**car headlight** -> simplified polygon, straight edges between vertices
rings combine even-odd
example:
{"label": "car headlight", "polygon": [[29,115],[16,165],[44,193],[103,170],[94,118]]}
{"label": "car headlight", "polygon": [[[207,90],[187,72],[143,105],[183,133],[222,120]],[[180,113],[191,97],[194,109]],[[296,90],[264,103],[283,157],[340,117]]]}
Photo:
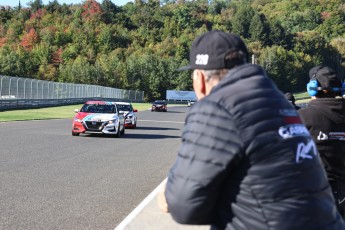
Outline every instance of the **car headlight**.
{"label": "car headlight", "polygon": [[82,122],[82,119],[76,118],[74,118],[74,121],[77,122]]}
{"label": "car headlight", "polygon": [[117,122],[117,119],[113,119],[115,120],[109,120],[108,122],[109,124],[113,124]]}
{"label": "car headlight", "polygon": [[129,119],[133,118],[133,115],[128,115],[127,118],[129,118]]}

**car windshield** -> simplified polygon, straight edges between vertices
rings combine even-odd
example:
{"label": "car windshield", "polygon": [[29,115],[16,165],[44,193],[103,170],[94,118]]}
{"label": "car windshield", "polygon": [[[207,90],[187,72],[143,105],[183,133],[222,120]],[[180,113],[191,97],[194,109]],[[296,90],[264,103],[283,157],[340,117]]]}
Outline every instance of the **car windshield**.
{"label": "car windshield", "polygon": [[163,101],[155,101],[154,104],[164,105],[167,104]]}
{"label": "car windshield", "polygon": [[117,104],[119,111],[132,111],[133,110],[131,105],[121,104]]}
{"label": "car windshield", "polygon": [[84,104],[80,111],[82,112],[95,113],[114,113],[115,109],[114,110],[114,105],[98,104]]}

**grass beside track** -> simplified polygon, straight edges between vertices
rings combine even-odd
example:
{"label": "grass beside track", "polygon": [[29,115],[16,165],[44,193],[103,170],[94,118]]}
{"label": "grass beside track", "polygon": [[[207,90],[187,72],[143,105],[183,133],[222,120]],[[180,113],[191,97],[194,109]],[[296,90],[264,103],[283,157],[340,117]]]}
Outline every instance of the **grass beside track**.
{"label": "grass beside track", "polygon": [[[0,122],[16,121],[31,120],[55,119],[68,118],[72,119],[75,114],[74,110],[82,108],[82,104],[78,105],[73,105],[53,107],[30,109],[13,110],[7,111],[0,111]],[[146,109],[151,108],[151,104],[147,103],[132,103],[132,106],[139,111],[148,110]]]}

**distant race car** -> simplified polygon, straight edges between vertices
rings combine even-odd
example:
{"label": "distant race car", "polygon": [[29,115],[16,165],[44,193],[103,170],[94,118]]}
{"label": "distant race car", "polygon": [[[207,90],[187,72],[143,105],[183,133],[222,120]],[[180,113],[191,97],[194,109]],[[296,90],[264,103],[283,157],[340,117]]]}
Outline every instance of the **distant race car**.
{"label": "distant race car", "polygon": [[125,121],[125,127],[128,128],[136,128],[137,124],[137,119],[136,112],[138,111],[137,109],[133,109],[132,104],[127,102],[116,102],[116,103],[118,107],[119,111],[124,113]]}
{"label": "distant race car", "polygon": [[78,114],[76,114],[73,120],[72,129],[72,136],[78,136],[82,133],[98,133],[110,135],[114,135],[118,137],[125,134],[125,121],[124,114],[120,112],[116,103],[117,102],[101,101],[87,101],[82,107],[79,112],[78,108],[74,111]]}
{"label": "distant race car", "polygon": [[160,111],[167,112],[167,102],[163,100],[157,100],[152,103],[151,112],[156,111]]}
{"label": "distant race car", "polygon": [[187,106],[190,107],[197,101],[194,100],[190,100],[187,102]]}

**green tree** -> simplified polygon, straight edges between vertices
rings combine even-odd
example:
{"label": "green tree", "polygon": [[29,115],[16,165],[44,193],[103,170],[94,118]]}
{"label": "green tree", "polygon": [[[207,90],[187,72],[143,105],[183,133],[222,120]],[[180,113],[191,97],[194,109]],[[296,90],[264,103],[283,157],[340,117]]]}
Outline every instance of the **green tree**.
{"label": "green tree", "polygon": [[265,45],[269,44],[268,37],[270,32],[269,29],[267,21],[264,15],[256,13],[253,17],[251,21],[249,29],[252,42],[253,41],[259,41],[263,44]]}
{"label": "green tree", "polygon": [[290,47],[291,46],[291,42],[292,36],[285,32],[285,30],[281,24],[278,20],[273,20],[268,24],[270,24],[269,29],[270,27],[269,40],[269,45],[275,45],[282,46],[286,48]]}
{"label": "green tree", "polygon": [[31,54],[33,58],[34,63],[35,62],[37,66],[42,65],[47,65],[49,62],[51,58],[51,51],[50,47],[46,44],[45,43],[41,43],[39,44],[34,46],[32,51]]}
{"label": "green tree", "polygon": [[227,2],[223,0],[214,0],[212,1],[211,1],[209,6],[208,8],[208,12],[209,14],[218,15],[222,13],[222,10],[226,8],[227,4]]}
{"label": "green tree", "polygon": [[119,56],[116,52],[113,52],[107,55],[104,54],[99,57],[96,62],[96,66],[98,70],[101,74],[100,76],[102,76],[98,79],[100,85],[107,85],[111,87],[117,88],[121,88],[125,89],[129,87],[128,85],[127,78],[124,72],[125,67]]}
{"label": "green tree", "polygon": [[42,0],[32,0],[34,1],[30,1],[28,4],[31,8],[33,12],[35,12],[42,8],[43,7],[43,3]]}
{"label": "green tree", "polygon": [[328,12],[323,14],[324,21],[323,22],[319,27],[317,30],[328,40],[329,40],[336,37],[344,37],[345,35],[345,10],[343,5],[342,9],[331,12],[333,13]]}
{"label": "green tree", "polygon": [[81,84],[97,84],[97,72],[94,66],[89,64],[86,58],[81,56],[79,56],[72,62],[66,63],[66,65],[60,65],[59,70],[59,76],[58,78],[60,82],[65,82]]}
{"label": "green tree", "polygon": [[339,73],[341,78],[344,79],[345,77],[345,38],[338,37],[331,40],[330,44],[335,51],[335,63],[337,63],[337,66],[335,66],[335,70]]}
{"label": "green tree", "polygon": [[231,21],[232,21],[232,31],[237,34],[245,38],[250,38],[250,31],[249,33],[250,28],[250,24],[254,15],[254,11],[251,7],[248,1],[244,1],[243,4],[241,1],[241,5],[239,5]]}
{"label": "green tree", "polygon": [[61,6],[58,1],[59,0],[51,0],[53,1],[49,1],[49,2],[45,7],[49,13],[53,13],[57,12],[58,13],[62,13],[63,11]]}
{"label": "green tree", "polygon": [[110,0],[102,0],[102,4],[94,0],[87,0],[79,4],[59,4],[57,0],[51,0],[45,7],[40,0],[32,0],[28,7],[8,8],[0,8],[0,65],[2,73],[41,79],[53,79],[59,81],[101,85],[146,91],[147,99],[164,98],[166,89],[193,90],[189,72],[180,73],[175,71],[179,66],[188,62],[190,46],[195,37],[211,29],[217,29],[236,33],[244,38],[251,53],[257,56],[260,64],[264,66],[280,88],[292,87],[290,91],[294,89],[305,89],[305,79],[308,69],[314,65],[322,63],[332,65],[342,74],[344,63],[341,41],[345,33],[345,13],[342,0],[319,1],[305,0],[237,0],[233,1],[219,0],[196,0],[192,1],[182,0],[136,0],[123,6],[117,6]]}
{"label": "green tree", "polygon": [[5,47],[0,48],[0,73],[3,75],[12,76],[23,77],[36,78],[35,74],[37,70],[34,66],[30,54],[22,49],[18,49],[17,51],[13,50],[12,48],[8,46],[3,46]]}
{"label": "green tree", "polygon": [[[193,90],[193,84],[191,76],[191,71],[188,71],[176,72],[176,67],[174,74],[177,76],[173,79],[173,83],[175,84],[175,87],[170,88],[172,89],[185,91],[189,91]],[[187,60],[183,60],[180,65],[181,67],[189,65],[189,63]]]}
{"label": "green tree", "polygon": [[116,14],[120,12],[120,8],[115,5],[111,0],[103,0],[101,4],[101,7],[103,11],[102,17],[102,21],[106,23],[109,23],[116,22]]}
{"label": "green tree", "polygon": [[275,82],[280,90],[285,91],[294,91],[305,90],[305,87],[308,81],[308,71],[314,64],[311,56],[307,54],[301,53],[296,53],[292,51],[289,51],[280,46],[273,46],[262,49],[259,59],[259,64],[262,65],[267,72],[269,77]]}
{"label": "green tree", "polygon": [[1,6],[0,7],[0,22],[1,24],[5,24],[6,23],[12,19],[13,15],[14,12],[11,10],[12,9],[7,7]]}
{"label": "green tree", "polygon": [[294,47],[293,49],[295,53],[298,53],[302,52],[308,54],[313,57],[314,61],[315,64],[319,64],[322,63],[326,64],[330,64],[330,61],[326,60],[331,56],[331,51],[329,46],[327,42],[323,36],[317,32],[315,31],[305,31],[303,32],[297,33],[294,39]]}

